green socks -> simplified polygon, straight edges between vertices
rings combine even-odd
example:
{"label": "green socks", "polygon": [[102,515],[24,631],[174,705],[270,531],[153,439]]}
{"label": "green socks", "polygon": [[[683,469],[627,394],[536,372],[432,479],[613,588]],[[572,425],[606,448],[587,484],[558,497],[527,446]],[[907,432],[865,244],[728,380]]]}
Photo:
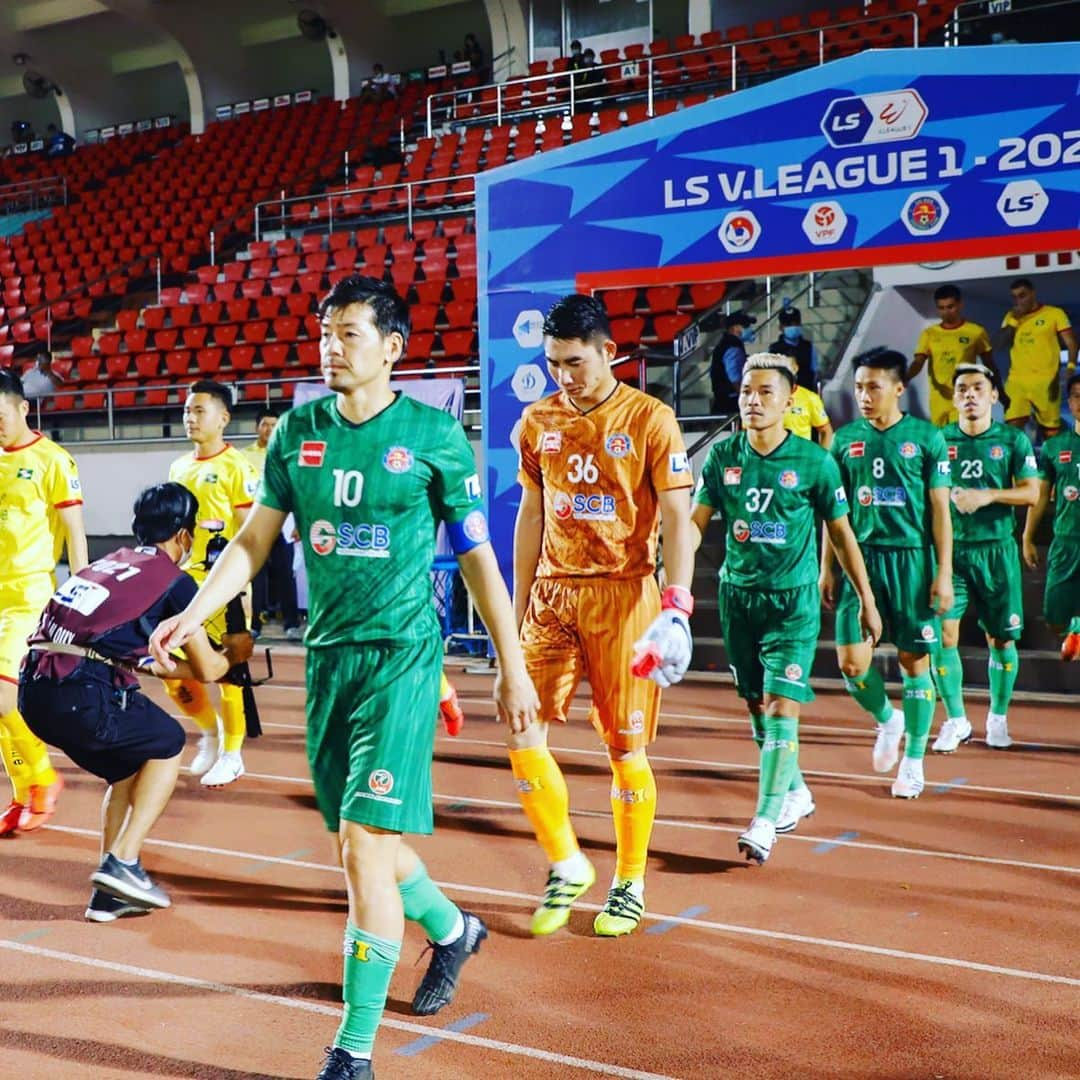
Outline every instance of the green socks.
{"label": "green socks", "polygon": [[391,977],[400,955],[401,943],[380,938],[366,932],[349,923],[344,936],[343,1018],[332,1045],[357,1054],[370,1054],[378,1026],[385,1007]]}
{"label": "green socks", "polygon": [[935,693],[931,674],[927,672],[917,676],[902,675],[903,691],[903,708],[906,737],[904,757],[920,761],[924,757],[926,744],[931,729],[935,705]]}
{"label": "green socks", "polygon": [[892,710],[881,674],[872,664],[862,675],[855,677],[843,676],[845,686],[857,704],[870,713],[878,724],[886,724],[891,718]]}
{"label": "green socks", "polygon": [[[750,713],[751,730],[753,738],[760,751],[764,747],[766,734],[765,719],[763,714]],[[796,758],[791,769],[791,776],[788,791],[798,790],[806,786]]]}
{"label": "green socks", "polygon": [[398,886],[403,905],[405,918],[420,925],[431,941],[441,943],[449,937],[462,917],[458,906],[447,898],[431,879],[424,864],[420,862],[416,871]]}
{"label": "green socks", "polygon": [[1008,709],[1018,673],[1019,661],[1016,642],[1008,642],[1004,649],[990,648],[988,665],[989,669],[990,703],[989,712],[1002,716],[1007,715]]}
{"label": "green socks", "polygon": [[931,655],[931,670],[934,676],[934,682],[945,707],[946,717],[952,719],[958,719],[966,716],[963,698],[963,669],[958,647],[941,647]]}
{"label": "green socks", "polygon": [[761,761],[759,779],[759,793],[756,815],[775,822],[781,809],[784,797],[791,788],[791,773],[797,762],[798,746],[797,736],[798,720],[793,717],[768,717],[764,719],[765,737],[761,752]]}

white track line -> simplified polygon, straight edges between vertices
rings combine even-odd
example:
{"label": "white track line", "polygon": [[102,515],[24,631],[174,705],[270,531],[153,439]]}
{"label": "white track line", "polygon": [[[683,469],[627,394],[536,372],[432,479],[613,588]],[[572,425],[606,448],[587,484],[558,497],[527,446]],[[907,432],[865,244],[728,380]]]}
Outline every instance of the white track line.
{"label": "white track line", "polygon": [[[264,1004],[340,1018],[342,1009],[306,1000],[250,990],[240,987],[159,970],[140,967],[0,939],[0,948],[46,959],[75,964],[166,984],[183,986],[232,996]],[[395,1019],[384,1016],[379,1026],[422,1036],[532,1059],[626,1080],[672,1080],[666,1076],[552,1052],[530,1047]],[[99,996],[108,996],[103,990]]]}
{"label": "white track line", "polygon": [[[1080,987],[1080,978],[1038,972],[931,954],[918,953],[859,943],[683,917],[661,913],[645,912],[643,918],[658,922],[670,922],[695,928],[742,936],[775,940],[968,970],[1066,986]],[[146,845],[206,854],[210,854],[332,873],[340,877],[342,869],[334,865],[179,842],[149,839]],[[450,891],[535,903],[536,897],[531,894],[452,882],[439,881],[439,886]],[[99,839],[99,833],[94,830],[55,826],[44,826],[53,831]],[[582,910],[598,912],[603,906],[579,901],[575,906]],[[0,940],[0,945],[30,949],[22,944]],[[422,1028],[423,1034],[434,1034],[432,1029]]]}

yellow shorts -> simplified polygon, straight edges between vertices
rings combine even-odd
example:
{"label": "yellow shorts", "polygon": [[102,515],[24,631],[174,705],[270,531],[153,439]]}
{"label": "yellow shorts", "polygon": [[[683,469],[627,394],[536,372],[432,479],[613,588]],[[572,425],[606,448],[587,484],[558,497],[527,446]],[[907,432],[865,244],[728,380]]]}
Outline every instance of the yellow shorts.
{"label": "yellow shorts", "polygon": [[591,723],[606,745],[625,752],[640,749],[655,740],[659,711],[659,689],[653,681],[632,676],[633,646],[660,612],[660,594],[654,577],[633,580],[541,579],[534,583],[521,632],[526,662],[541,702],[541,719],[564,722],[581,678],[587,678],[592,692]]}
{"label": "yellow shorts", "polygon": [[936,426],[941,427],[958,420],[958,412],[954,405],[953,399],[942,394],[932,383],[929,392],[929,420]]}
{"label": "yellow shorts", "polygon": [[[226,624],[226,608],[221,608],[203,624],[207,634],[213,644],[220,645],[223,635],[227,633]],[[251,590],[249,585],[241,595],[244,603],[245,621],[245,628],[250,629],[250,604]],[[193,571],[188,567],[187,572],[193,577],[200,588],[206,579],[207,573],[203,571]]]}
{"label": "yellow shorts", "polygon": [[1034,412],[1036,421],[1040,427],[1051,429],[1062,427],[1062,422],[1060,393],[1052,400],[1048,379],[1014,378],[1011,374],[1005,382],[1005,391],[1011,400],[1005,415],[1006,420],[1026,419]]}
{"label": "yellow shorts", "polygon": [[0,680],[17,684],[20,665],[27,651],[26,641],[37,625],[43,611],[54,591],[55,581],[51,574],[36,574],[21,579],[16,583],[0,583]]}

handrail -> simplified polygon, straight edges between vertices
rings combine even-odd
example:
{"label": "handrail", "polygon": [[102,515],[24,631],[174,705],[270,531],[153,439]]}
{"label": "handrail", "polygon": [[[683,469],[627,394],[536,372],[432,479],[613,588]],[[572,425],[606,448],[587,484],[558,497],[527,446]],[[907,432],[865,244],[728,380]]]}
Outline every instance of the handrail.
{"label": "handrail", "polygon": [[[40,177],[0,184],[0,213],[4,214],[18,212],[22,210],[35,210],[40,208],[39,193],[47,194],[59,190],[62,194],[62,205],[68,206],[68,194],[66,176],[59,176]],[[25,196],[29,196],[31,204],[27,206],[16,206],[15,200]],[[50,201],[44,205],[53,206],[57,203]]]}
{"label": "handrail", "polygon": [[553,106],[546,102],[536,106],[529,105],[507,110],[504,103],[506,89],[525,90],[534,85],[539,89],[538,96],[547,97],[549,84],[560,79],[569,89],[569,113],[576,114],[575,102],[582,97],[591,109],[602,99],[607,82],[606,76],[593,83],[599,73],[615,72],[620,80],[629,65],[637,69],[628,77],[641,78],[640,65],[645,64],[647,115],[652,116],[655,90],[663,87],[654,79],[654,62],[706,54],[713,55],[726,51],[730,51],[731,91],[738,90],[739,69],[739,52],[747,47],[816,34],[818,41],[818,66],[825,63],[826,34],[857,26],[908,19],[912,21],[913,47],[918,48],[920,27],[918,12],[904,11],[816,28],[807,28],[783,33],[708,46],[598,65],[582,70],[552,71],[533,76],[516,77],[503,83],[493,83],[471,88],[437,92],[426,97],[426,135],[432,137],[435,129],[434,116],[437,100],[445,101],[448,112],[456,113],[458,103],[472,104],[474,96],[495,90],[495,124],[502,124],[504,111],[519,114],[550,110]]}

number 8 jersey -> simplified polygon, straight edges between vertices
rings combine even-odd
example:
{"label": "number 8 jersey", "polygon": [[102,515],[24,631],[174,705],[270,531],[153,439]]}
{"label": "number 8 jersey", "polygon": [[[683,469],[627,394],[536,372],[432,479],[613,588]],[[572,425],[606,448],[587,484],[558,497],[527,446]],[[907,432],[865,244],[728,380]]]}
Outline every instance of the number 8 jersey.
{"label": "number 8 jersey", "polygon": [[621,382],[606,400],[584,413],[577,409],[560,392],[526,407],[521,418],[519,483],[543,493],[544,529],[536,578],[589,577],[633,579],[649,576],[655,571],[659,513],[658,492],[692,487],[692,478],[682,437],[672,409],[652,397]]}

